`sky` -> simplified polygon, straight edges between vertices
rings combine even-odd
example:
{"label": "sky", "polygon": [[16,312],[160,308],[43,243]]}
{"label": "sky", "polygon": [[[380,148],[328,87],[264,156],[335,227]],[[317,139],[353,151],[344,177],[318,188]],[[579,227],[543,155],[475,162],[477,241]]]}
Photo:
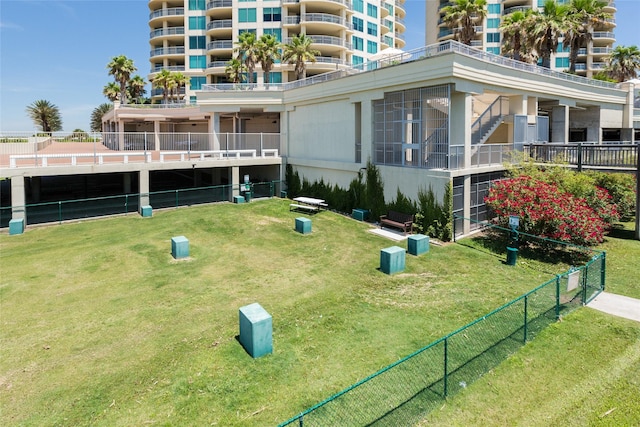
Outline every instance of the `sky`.
{"label": "sky", "polygon": [[[17,131],[32,131],[36,129],[24,110],[35,101],[43,99],[56,105],[60,110],[64,131],[70,132],[76,129],[89,130],[91,112],[102,103],[109,102],[102,93],[103,87],[114,80],[108,74],[107,65],[114,56],[124,55],[133,60],[139,75],[146,79],[150,70],[149,53],[148,0],[0,0],[0,132]],[[616,45],[640,45],[640,32],[637,27],[640,14],[640,0],[616,0],[617,10]],[[405,0],[406,45],[404,51],[423,47],[425,36],[425,0]]]}

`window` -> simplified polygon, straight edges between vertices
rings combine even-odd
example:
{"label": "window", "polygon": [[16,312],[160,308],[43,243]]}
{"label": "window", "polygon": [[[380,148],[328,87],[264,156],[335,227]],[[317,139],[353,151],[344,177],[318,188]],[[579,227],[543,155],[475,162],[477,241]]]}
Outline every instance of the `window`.
{"label": "window", "polygon": [[564,46],[562,41],[558,43],[557,52],[570,52],[570,46]]}
{"label": "window", "polygon": [[501,5],[499,4],[488,4],[487,7],[488,14],[500,14],[501,12]]}
{"label": "window", "polygon": [[263,11],[263,21],[266,22],[277,22],[281,21],[281,8],[277,7],[273,7],[275,8],[264,8]]}
{"label": "window", "polygon": [[393,41],[392,37],[385,35],[384,37],[383,35],[384,41],[384,43],[389,46],[393,46]]}
{"label": "window", "polygon": [[378,34],[377,24],[371,22],[367,22],[367,34],[374,36],[377,36]]}
{"label": "window", "polygon": [[364,30],[364,23],[363,19],[359,18],[358,18],[354,16],[352,19],[353,27],[355,31],[363,32]]}
{"label": "window", "polygon": [[255,35],[257,35],[257,30],[255,29],[251,29],[248,28],[244,29],[239,29],[239,34],[246,33],[251,33]]}
{"label": "window", "polygon": [[356,36],[352,36],[353,49],[356,50],[363,51],[364,49],[364,40],[361,38]]}
{"label": "window", "polygon": [[204,29],[205,29],[205,25],[206,23],[205,18],[206,17],[203,16],[199,17],[189,17],[189,29],[193,30]]}
{"label": "window", "polygon": [[486,36],[486,41],[489,43],[499,43],[500,41],[500,33],[487,33]]}
{"label": "window", "polygon": [[274,35],[278,42],[282,42],[282,30],[279,28],[266,28],[263,30],[263,34],[267,35],[268,34]]}
{"label": "window", "polygon": [[367,15],[371,17],[376,18],[378,17],[378,10],[377,6],[373,5],[374,4],[367,3]]}
{"label": "window", "polygon": [[190,68],[193,69],[205,69],[206,67],[206,56],[204,55],[195,55],[193,56],[189,56],[189,60]]}
{"label": "window", "polygon": [[191,77],[190,80],[190,85],[189,85],[192,90],[200,90],[202,89],[202,85],[206,84],[206,77],[202,76],[198,76],[200,77]]}
{"label": "window", "polygon": [[205,10],[205,0],[189,0],[188,9],[191,10]]}
{"label": "window", "polygon": [[353,0],[353,7],[354,11],[363,13],[364,11],[364,1],[362,0]]}
{"label": "window", "polygon": [[282,73],[280,72],[271,72],[269,75],[269,79],[270,83],[282,83]]}
{"label": "window", "polygon": [[353,55],[352,58],[352,65],[356,66],[359,65],[363,64],[364,60],[363,57],[357,56],[358,55]]}
{"label": "window", "polygon": [[257,22],[257,19],[256,8],[239,8],[238,11],[238,22]]}
{"label": "window", "polygon": [[205,49],[206,47],[206,37],[204,36],[190,36],[189,39],[189,48],[192,49]]}
{"label": "window", "polygon": [[377,43],[374,41],[367,40],[367,52],[373,54],[377,53],[378,49],[377,48]]}
{"label": "window", "polygon": [[500,53],[500,47],[489,47],[485,50],[489,53],[493,53],[491,54],[499,55]]}
{"label": "window", "polygon": [[555,58],[555,67],[558,68],[568,68],[569,66],[569,58],[567,57],[559,57]]}
{"label": "window", "polygon": [[489,18],[485,21],[487,21],[487,28],[492,28],[494,29],[499,28],[500,22],[500,18]]}

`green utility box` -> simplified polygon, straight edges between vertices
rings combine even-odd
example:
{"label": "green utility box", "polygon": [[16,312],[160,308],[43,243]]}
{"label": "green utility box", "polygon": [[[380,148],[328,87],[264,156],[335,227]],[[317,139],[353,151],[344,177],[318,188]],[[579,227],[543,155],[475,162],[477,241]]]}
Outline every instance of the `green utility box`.
{"label": "green utility box", "polygon": [[235,196],[233,196],[233,202],[238,204],[243,203],[245,203],[245,198],[243,196],[237,195]]}
{"label": "green utility box", "polygon": [[272,317],[259,303],[254,303],[249,305],[239,308],[239,327],[240,331],[239,338],[240,343],[254,359],[273,352],[272,336]]}
{"label": "green utility box", "polygon": [[352,218],[353,218],[360,221],[364,221],[368,219],[369,214],[369,210],[363,209],[353,209],[352,212]]}
{"label": "green utility box", "polygon": [[408,237],[408,252],[414,256],[420,255],[429,251],[429,237],[425,235],[419,234],[415,234],[417,235],[412,235]]}
{"label": "green utility box", "polygon": [[149,205],[145,205],[141,207],[141,216],[144,217],[151,217],[152,215],[152,207]]}
{"label": "green utility box", "polygon": [[172,251],[172,256],[176,259],[184,258],[189,257],[189,243],[188,239],[184,236],[178,236],[171,239]]}
{"label": "green utility box", "polygon": [[19,218],[21,219],[11,219],[9,222],[9,235],[13,235],[22,234],[24,231],[24,218]]}
{"label": "green utility box", "polygon": [[518,249],[516,248],[511,247],[507,247],[507,259],[506,263],[511,266],[515,266],[517,261],[517,257]]}
{"label": "green utility box", "polygon": [[304,234],[308,234],[311,233],[312,229],[312,224],[310,219],[302,217],[299,217],[295,219],[295,230],[300,233]]}
{"label": "green utility box", "polygon": [[380,257],[380,270],[387,274],[392,274],[404,271],[405,267],[405,249],[397,246],[393,246],[381,250]]}

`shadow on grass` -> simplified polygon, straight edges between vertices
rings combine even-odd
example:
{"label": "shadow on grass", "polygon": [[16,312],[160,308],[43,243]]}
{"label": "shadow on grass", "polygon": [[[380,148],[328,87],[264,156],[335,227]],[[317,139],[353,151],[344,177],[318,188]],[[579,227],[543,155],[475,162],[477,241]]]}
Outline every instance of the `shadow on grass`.
{"label": "shadow on grass", "polygon": [[627,229],[621,224],[614,224],[614,225],[608,235],[609,237],[614,238],[626,240],[635,240],[635,231],[631,229]]}
{"label": "shadow on grass", "polygon": [[[550,242],[540,241],[527,236],[521,236],[519,241],[518,250],[518,256],[522,258],[540,262],[546,264],[557,265],[562,263],[571,265],[575,265],[586,262],[593,255],[587,251],[582,251]],[[491,229],[487,229],[480,234],[469,239],[463,239],[456,242],[459,244],[480,251],[500,259],[506,264],[506,249],[509,244],[507,233],[501,230]]]}

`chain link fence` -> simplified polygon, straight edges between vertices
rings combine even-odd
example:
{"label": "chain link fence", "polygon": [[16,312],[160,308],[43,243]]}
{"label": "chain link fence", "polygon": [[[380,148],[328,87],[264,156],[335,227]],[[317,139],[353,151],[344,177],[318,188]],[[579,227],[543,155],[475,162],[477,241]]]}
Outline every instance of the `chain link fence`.
{"label": "chain link fence", "polygon": [[[113,196],[109,196],[28,204],[17,208],[26,211],[27,224],[41,224],[114,215],[123,215],[139,212],[141,194],[133,193]],[[148,193],[149,203],[154,209],[158,209],[230,201],[233,190],[233,185],[220,185],[204,187],[167,190]],[[273,197],[278,194],[282,185],[282,181],[270,181],[250,184],[250,193],[253,198],[262,198]],[[7,228],[12,217],[12,207],[0,207],[0,228]],[[241,193],[246,193],[245,189],[240,189]]]}
{"label": "chain link fence", "polygon": [[[570,269],[497,309],[396,362],[284,422],[279,426],[386,426],[411,425],[421,420],[430,411],[442,405],[446,398],[457,393],[494,368],[549,325],[564,315],[586,304],[604,289],[606,252],[590,251],[588,260],[584,265]],[[584,257],[586,248],[578,248]]]}

